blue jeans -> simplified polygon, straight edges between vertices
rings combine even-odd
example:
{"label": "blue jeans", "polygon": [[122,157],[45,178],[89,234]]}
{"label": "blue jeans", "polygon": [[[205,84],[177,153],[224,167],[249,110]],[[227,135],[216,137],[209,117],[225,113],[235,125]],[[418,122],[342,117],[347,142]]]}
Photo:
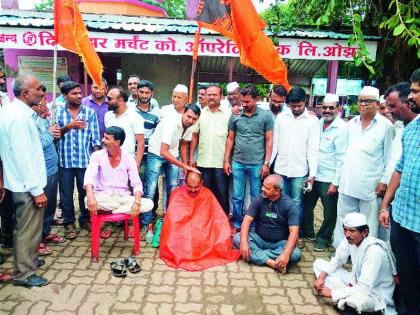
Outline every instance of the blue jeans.
{"label": "blue jeans", "polygon": [[282,174],[283,184],[283,188],[282,192],[288,196],[294,201],[297,206],[298,211],[299,215],[299,235],[302,236],[302,228],[301,228],[303,217],[303,192],[302,187],[303,183],[306,178],[306,176],[302,177],[291,177],[283,176]]}
{"label": "blue jeans", "polygon": [[[158,187],[158,178],[161,173],[162,167],[164,172],[166,181],[167,195],[169,196],[171,191],[175,189],[178,185],[178,181],[179,169],[176,165],[172,164],[165,159],[161,157],[149,152],[147,157],[146,178],[146,187],[144,197],[148,198],[153,200],[154,196]],[[152,221],[153,215],[152,211],[142,213],[141,218],[141,226],[143,227],[148,225]]]}
{"label": "blue jeans", "polygon": [[67,168],[59,167],[59,183],[60,203],[62,208],[63,222],[64,226],[75,223],[75,215],[73,199],[74,187],[74,181],[76,177],[76,184],[78,192],[78,201],[80,209],[79,224],[82,224],[90,221],[90,215],[88,211],[85,207],[84,199],[86,194],[83,186],[84,176],[86,169],[84,168]]}
{"label": "blue jeans", "polygon": [[251,201],[261,193],[261,189],[262,185],[260,171],[263,164],[244,164],[232,161],[232,174],[233,178],[232,197],[233,208],[232,211],[232,223],[235,228],[239,228],[243,220],[243,206],[245,194],[245,186],[247,178],[249,178],[250,188]]}
{"label": "blue jeans", "polygon": [[57,204],[57,200],[58,180],[59,177],[57,172],[47,177],[47,185],[45,186],[44,191],[47,197],[47,205],[44,212],[44,219],[43,224],[42,239],[48,236],[51,232],[51,225],[53,221],[54,216]]}
{"label": "blue jeans", "polygon": [[[281,254],[282,254],[286,246],[287,240],[282,240],[278,242],[273,243],[263,240],[256,232],[251,230],[249,234],[249,245],[251,253],[249,261],[254,264],[259,265],[266,265],[266,262],[270,259],[274,260]],[[293,251],[289,260],[289,265],[299,262],[301,259],[301,251],[296,246]],[[236,233],[233,239],[233,243],[235,247],[240,248],[240,233]]]}

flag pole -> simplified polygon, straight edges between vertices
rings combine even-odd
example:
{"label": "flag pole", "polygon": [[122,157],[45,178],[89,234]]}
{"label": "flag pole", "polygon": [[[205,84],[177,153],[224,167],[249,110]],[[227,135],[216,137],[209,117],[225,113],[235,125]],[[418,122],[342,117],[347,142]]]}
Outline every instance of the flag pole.
{"label": "flag pole", "polygon": [[193,51],[193,57],[192,64],[190,81],[189,94],[188,102],[191,103],[192,101],[194,88],[195,82],[195,74],[197,66],[198,54],[198,49],[200,37],[201,30],[201,26],[199,25],[197,30],[195,33]]}
{"label": "flag pole", "polygon": [[53,73],[52,84],[53,88],[52,93],[53,96],[52,101],[51,113],[50,120],[51,125],[53,125],[57,122],[55,121],[56,117],[56,112],[57,108],[56,101],[56,92],[57,84],[56,86],[57,74],[57,44],[56,42],[54,46],[53,61]]}

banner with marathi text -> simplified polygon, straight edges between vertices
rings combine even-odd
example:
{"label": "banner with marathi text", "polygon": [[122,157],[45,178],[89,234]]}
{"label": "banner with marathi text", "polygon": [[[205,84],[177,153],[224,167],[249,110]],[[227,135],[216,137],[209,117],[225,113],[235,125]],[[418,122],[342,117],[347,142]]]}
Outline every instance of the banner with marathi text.
{"label": "banner with marathi text", "polygon": [[[190,34],[145,34],[135,33],[129,34],[119,33],[89,32],[89,39],[97,52],[112,53],[124,53],[170,55],[192,55],[194,39]],[[280,44],[275,47],[281,58],[290,59],[323,60],[338,60],[353,61],[353,56],[358,50],[357,46],[347,47],[347,40],[302,38],[295,38],[285,37],[280,39]],[[0,48],[14,49],[54,50],[54,34],[52,30],[32,28],[3,27],[0,31]],[[228,38],[218,35],[201,35],[199,46],[199,55],[217,57],[239,57],[239,51],[234,42]],[[371,59],[375,61],[377,45],[375,41],[365,41]],[[64,50],[59,44],[58,50]]]}

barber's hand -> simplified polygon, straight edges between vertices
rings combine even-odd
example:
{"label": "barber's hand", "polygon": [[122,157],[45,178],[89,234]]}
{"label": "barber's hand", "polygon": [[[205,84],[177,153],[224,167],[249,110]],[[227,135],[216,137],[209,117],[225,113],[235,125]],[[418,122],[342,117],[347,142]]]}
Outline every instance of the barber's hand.
{"label": "barber's hand", "polygon": [[389,229],[389,221],[390,215],[389,210],[385,210],[387,211],[381,211],[379,214],[379,221],[383,228]]}
{"label": "barber's hand", "polygon": [[224,167],[223,167],[225,174],[229,176],[231,173],[232,175],[232,170],[230,162],[226,161],[225,163],[224,161]]}
{"label": "barber's hand", "polygon": [[137,202],[134,202],[132,206],[132,208],[131,217],[134,218],[139,215],[141,207],[141,201]]}
{"label": "barber's hand", "polygon": [[327,195],[332,196],[336,194],[337,194],[338,190],[338,186],[336,186],[332,184],[330,184],[326,193]]}
{"label": "barber's hand", "polygon": [[321,278],[316,279],[313,284],[313,286],[317,294],[320,294],[323,288],[325,283],[325,279],[324,279],[320,277]]}
{"label": "barber's hand", "polygon": [[47,198],[44,192],[40,195],[36,196],[33,197],[36,208],[45,208],[47,204]]}
{"label": "barber's hand", "polygon": [[243,244],[243,242],[241,242],[240,247],[241,258],[245,261],[249,261],[251,253],[249,246],[247,243]]}
{"label": "barber's hand", "polygon": [[188,163],[188,165],[194,168],[196,168],[197,167],[196,162],[194,159],[190,159]]}
{"label": "barber's hand", "polygon": [[290,257],[288,256],[284,253],[282,253],[276,258],[275,263],[276,268],[281,269],[287,267],[287,266],[289,262]]}
{"label": "barber's hand", "polygon": [[378,197],[384,197],[387,187],[387,185],[383,183],[379,183],[376,187],[375,192]]}
{"label": "barber's hand", "polygon": [[264,179],[269,175],[269,168],[268,166],[264,164],[260,170],[261,179],[265,180]]}
{"label": "barber's hand", "polygon": [[87,196],[87,206],[90,213],[96,215],[98,210],[98,204],[95,197],[93,196]]}
{"label": "barber's hand", "polygon": [[201,173],[197,168],[186,165],[184,168],[186,171],[191,171],[196,173],[201,174]]}
{"label": "barber's hand", "polygon": [[60,128],[56,125],[58,124],[55,124],[51,126],[50,125],[49,130],[51,134],[54,138],[55,139],[60,139],[61,135],[61,133]]}

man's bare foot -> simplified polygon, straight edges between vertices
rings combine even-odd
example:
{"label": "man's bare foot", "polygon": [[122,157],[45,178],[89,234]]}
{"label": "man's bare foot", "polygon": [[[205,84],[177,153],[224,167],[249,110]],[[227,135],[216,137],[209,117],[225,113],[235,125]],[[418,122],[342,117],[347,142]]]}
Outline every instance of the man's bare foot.
{"label": "man's bare foot", "polygon": [[286,274],[287,274],[287,267],[278,267],[275,262],[274,260],[270,259],[268,261],[267,259],[266,265],[272,268],[277,272],[283,275]]}

